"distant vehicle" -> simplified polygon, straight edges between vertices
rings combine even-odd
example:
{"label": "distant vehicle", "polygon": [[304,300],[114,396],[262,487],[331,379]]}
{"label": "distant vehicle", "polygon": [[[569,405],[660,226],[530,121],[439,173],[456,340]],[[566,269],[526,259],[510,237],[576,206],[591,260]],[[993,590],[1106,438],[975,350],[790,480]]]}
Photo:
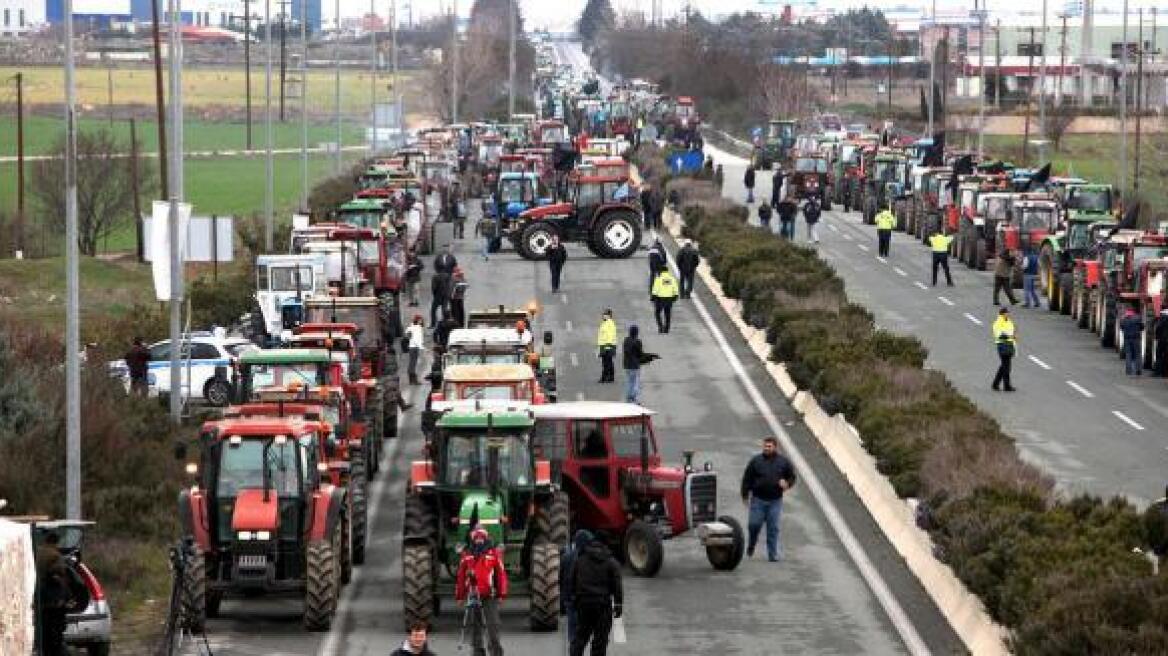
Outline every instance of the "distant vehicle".
{"label": "distant vehicle", "polygon": [[[220,337],[210,332],[197,332],[184,336],[181,353],[181,376],[184,398],[201,401],[216,407],[226,406],[231,400],[231,388],[230,371],[235,360],[242,354],[256,348],[252,342],[243,338]],[[150,359],[148,366],[148,393],[151,398],[170,391],[170,372],[171,340],[163,340],[149,345]],[[107,362],[107,367],[111,377],[120,380],[129,391],[129,371],[123,359]]]}
{"label": "distant vehicle", "polygon": [[66,617],[65,642],[68,646],[85,649],[89,656],[107,656],[110,652],[112,629],[112,614],[103,588],[97,578],[84,562],[82,555],[85,532],[96,524],[91,521],[70,520],[30,521],[34,547],[41,544],[50,531],[56,532],[60,538],[58,546],[68,565],[85,586],[86,597],[77,604],[80,609],[69,612]]}

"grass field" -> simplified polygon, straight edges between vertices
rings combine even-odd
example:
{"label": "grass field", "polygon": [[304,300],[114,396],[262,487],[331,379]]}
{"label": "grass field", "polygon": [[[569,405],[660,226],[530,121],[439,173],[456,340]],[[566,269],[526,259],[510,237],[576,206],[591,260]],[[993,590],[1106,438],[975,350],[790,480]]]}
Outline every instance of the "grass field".
{"label": "grass field", "polygon": [[[38,322],[61,320],[64,315],[65,291],[65,265],[63,257],[19,261],[8,259],[0,260],[0,312],[17,312],[23,320]],[[136,304],[153,302],[153,281],[149,266],[130,263],[111,262],[90,258],[81,258],[79,265],[80,301],[82,313],[87,316],[101,316],[122,315]]]}

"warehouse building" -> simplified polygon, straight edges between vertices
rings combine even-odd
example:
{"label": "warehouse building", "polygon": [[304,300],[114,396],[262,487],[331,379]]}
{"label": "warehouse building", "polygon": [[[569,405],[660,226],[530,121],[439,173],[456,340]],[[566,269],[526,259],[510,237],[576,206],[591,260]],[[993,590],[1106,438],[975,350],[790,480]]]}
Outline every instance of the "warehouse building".
{"label": "warehouse building", "polygon": [[[152,15],[151,0],[73,0],[73,14],[75,25],[91,29],[111,29],[149,22]],[[64,22],[64,0],[0,0],[0,36],[15,36]],[[242,24],[245,0],[181,0],[182,24],[206,27],[228,27]],[[272,12],[277,12],[286,7],[292,21],[299,22],[302,16],[306,18],[310,31],[320,31],[322,19],[322,0],[292,0],[285,5],[278,0],[271,0]],[[250,0],[252,16],[262,17],[264,12],[264,0]],[[168,0],[157,0],[163,17],[166,13]]]}

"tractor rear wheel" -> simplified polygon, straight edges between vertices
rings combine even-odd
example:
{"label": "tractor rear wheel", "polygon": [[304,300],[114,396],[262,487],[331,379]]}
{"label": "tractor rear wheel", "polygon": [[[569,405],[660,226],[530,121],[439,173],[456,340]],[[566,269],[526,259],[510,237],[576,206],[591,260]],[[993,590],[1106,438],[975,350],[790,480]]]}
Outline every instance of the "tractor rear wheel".
{"label": "tractor rear wheel", "polygon": [[340,560],[340,583],[344,585],[352,581],[352,572],[354,564],[354,546],[353,523],[352,514],[343,514],[340,518],[341,537]]}
{"label": "tractor rear wheel", "polygon": [[654,527],[640,520],[632,522],[626,531],[623,541],[622,549],[625,561],[636,576],[653,577],[659,572],[663,562],[663,542]]}
{"label": "tractor rear wheel", "polygon": [[987,251],[988,247],[986,240],[979,237],[976,241],[974,248],[974,269],[981,271],[985,271],[987,262],[988,255]]}
{"label": "tractor rear wheel", "polygon": [[520,256],[528,260],[544,260],[547,256],[547,249],[551,246],[552,238],[559,233],[548,223],[540,221],[529,224],[523,229],[517,246]]}
{"label": "tractor rear wheel", "polygon": [[559,585],[560,545],[539,539],[532,547],[530,558],[530,624],[533,631],[555,631],[558,627],[558,622],[560,603]]}
{"label": "tractor rear wheel", "polygon": [[1092,310],[1090,303],[1089,296],[1081,286],[1075,286],[1075,296],[1077,300],[1075,306],[1078,312],[1077,321],[1078,328],[1088,328],[1090,324],[1090,317]]}
{"label": "tractor rear wheel", "polygon": [[403,525],[403,538],[410,540],[423,540],[429,545],[435,545],[437,538],[437,526],[438,520],[433,509],[424,498],[416,494],[411,494],[406,496]]}
{"label": "tractor rear wheel", "polygon": [[362,451],[364,455],[367,478],[373,478],[379,469],[379,447],[383,437],[384,418],[383,414],[384,400],[382,396],[380,387],[369,389],[366,405],[365,420],[366,434],[362,444]]}
{"label": "tractor rear wheel", "polygon": [[566,546],[569,539],[570,503],[568,495],[562,491],[555,493],[552,499],[539,507],[535,517],[536,534],[542,538],[561,547]]}
{"label": "tractor rear wheel", "polygon": [[359,461],[353,461],[351,471],[351,490],[352,557],[353,563],[359,565],[364,563],[368,534],[368,488],[363,465],[359,465]]}
{"label": "tractor rear wheel", "polygon": [[1142,340],[1141,344],[1142,350],[1142,367],[1145,369],[1153,369],[1156,342],[1154,328],[1156,321],[1156,316],[1144,316],[1144,329],[1142,333]]}
{"label": "tractor rear wheel", "polygon": [[728,571],[735,569],[741,561],[745,552],[745,536],[740,523],[734,518],[730,516],[719,516],[718,521],[731,526],[733,544],[729,545],[706,546],[707,558],[715,570]]}
{"label": "tractor rear wheel", "polygon": [[1114,348],[1117,346],[1116,335],[1117,324],[1116,309],[1114,305],[1103,300],[1102,319],[1100,323],[1100,339],[1102,348]]}
{"label": "tractor rear wheel", "polygon": [[306,576],[305,605],[303,623],[308,631],[327,631],[330,627],[335,614],[339,592],[338,560],[336,550],[335,540],[315,540],[308,544],[306,562]]}
{"label": "tractor rear wheel", "polygon": [[640,245],[642,236],[641,221],[635,213],[625,210],[615,210],[607,212],[600,217],[594,225],[592,232],[596,245],[602,257],[613,259],[621,259],[626,258],[634,254]]}
{"label": "tractor rear wheel", "polygon": [[203,551],[196,546],[185,567],[182,578],[182,585],[180,601],[184,620],[183,626],[193,633],[199,633],[204,630],[207,614],[207,589],[206,563]]}
{"label": "tractor rear wheel", "polygon": [[1059,312],[1063,315],[1069,315],[1071,302],[1070,296],[1073,285],[1073,277],[1071,273],[1059,274]]}
{"label": "tractor rear wheel", "polygon": [[419,621],[429,623],[434,613],[435,607],[434,581],[435,575],[433,555],[430,545],[419,543],[410,543],[403,546],[402,563],[402,571],[403,613],[405,625],[407,629],[414,623]]}
{"label": "tractor rear wheel", "polygon": [[220,608],[223,597],[223,592],[218,592],[208,591],[205,598],[206,600],[206,618],[218,618],[220,614]]}

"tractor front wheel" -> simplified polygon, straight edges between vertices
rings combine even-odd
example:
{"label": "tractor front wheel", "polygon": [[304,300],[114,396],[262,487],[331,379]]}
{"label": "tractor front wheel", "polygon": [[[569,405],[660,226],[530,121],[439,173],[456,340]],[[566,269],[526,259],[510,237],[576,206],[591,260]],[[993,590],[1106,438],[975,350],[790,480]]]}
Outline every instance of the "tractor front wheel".
{"label": "tractor front wheel", "polygon": [[706,547],[707,558],[715,570],[728,571],[735,569],[740,563],[745,553],[745,536],[740,523],[734,518],[730,516],[719,516],[718,521],[731,526],[732,545],[714,545]]}
{"label": "tractor front wheel", "polygon": [[437,528],[438,520],[435,512],[423,497],[416,494],[411,494],[406,496],[403,525],[403,538],[410,540],[419,540],[424,541],[429,545],[435,544],[437,539]]}
{"label": "tractor front wheel", "polygon": [[530,624],[533,631],[553,631],[557,629],[560,603],[559,584],[560,546],[552,542],[540,540],[532,546],[530,558]]}
{"label": "tractor front wheel", "polygon": [[403,598],[403,615],[406,628],[419,621],[429,623],[434,613],[435,607],[434,580],[435,575],[432,551],[428,544],[412,543],[403,546],[402,564],[403,572],[402,584]]}
{"label": "tractor front wheel", "polygon": [[180,601],[184,619],[183,626],[193,633],[200,633],[204,630],[207,614],[207,591],[206,564],[205,557],[201,549],[195,547],[194,552],[189,559],[183,572],[182,581],[181,597]]}
{"label": "tractor front wheel", "polygon": [[565,492],[556,492],[553,497],[539,508],[535,517],[537,535],[560,547],[566,546],[570,537],[569,532],[569,498]]}
{"label": "tractor front wheel", "polygon": [[1071,298],[1070,298],[1073,287],[1073,275],[1068,273],[1059,274],[1059,312],[1063,315],[1070,315]]}
{"label": "tractor front wheel", "polygon": [[559,233],[547,222],[536,222],[528,225],[522,231],[518,244],[518,250],[521,257],[528,260],[544,260],[547,256],[547,250],[550,246],[553,238]]}
{"label": "tractor front wheel", "polygon": [[624,559],[635,575],[643,577],[654,577],[659,571],[663,562],[663,543],[656,530],[650,525],[637,519],[627,528],[623,542],[623,549]]}
{"label": "tractor front wheel", "polygon": [[607,212],[599,218],[593,229],[593,237],[602,257],[613,259],[621,259],[629,257],[634,254],[640,245],[642,235],[640,218],[630,211],[619,210]]}
{"label": "tractor front wheel", "polygon": [[351,500],[352,548],[352,563],[359,565],[365,563],[365,555],[368,536],[368,489],[364,469],[359,460],[353,460],[351,471],[351,487],[350,492]]}
{"label": "tractor front wheel", "polygon": [[334,540],[315,540],[308,545],[306,561],[306,585],[303,624],[308,631],[326,631],[330,628],[335,614],[339,592],[339,583],[338,560]]}
{"label": "tractor front wheel", "polygon": [[975,245],[974,252],[974,268],[979,271],[985,271],[988,257],[988,246],[985,238],[978,238]]}
{"label": "tractor front wheel", "polygon": [[206,403],[211,406],[216,407],[224,407],[230,404],[231,398],[231,387],[229,381],[217,377],[211,379],[205,384],[203,392]]}
{"label": "tractor front wheel", "polygon": [[343,514],[340,519],[341,527],[341,549],[340,582],[343,586],[351,581],[355,555],[354,548],[355,544],[354,539],[352,514]]}

